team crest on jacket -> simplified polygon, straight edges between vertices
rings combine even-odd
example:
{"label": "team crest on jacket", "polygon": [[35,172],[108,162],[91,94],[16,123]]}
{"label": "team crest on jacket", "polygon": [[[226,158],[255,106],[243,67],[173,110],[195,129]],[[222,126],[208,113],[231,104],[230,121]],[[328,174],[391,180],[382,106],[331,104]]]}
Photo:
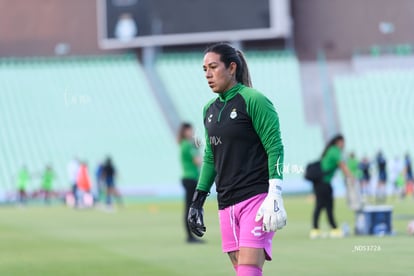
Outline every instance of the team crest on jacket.
{"label": "team crest on jacket", "polygon": [[237,113],[236,108],[233,108],[231,114],[230,112],[230,117],[231,119],[235,119],[237,117]]}

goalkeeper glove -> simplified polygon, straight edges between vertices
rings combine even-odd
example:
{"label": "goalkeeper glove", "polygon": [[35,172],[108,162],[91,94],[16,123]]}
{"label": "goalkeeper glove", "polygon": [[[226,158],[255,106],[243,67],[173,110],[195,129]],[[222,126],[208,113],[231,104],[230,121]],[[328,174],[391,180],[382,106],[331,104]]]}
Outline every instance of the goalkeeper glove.
{"label": "goalkeeper glove", "polygon": [[286,225],[287,221],[287,214],[284,207],[283,203],[282,194],[282,189],[281,187],[282,181],[278,179],[269,179],[269,187],[268,194],[262,203],[258,210],[255,220],[257,222],[263,218],[263,231],[267,232],[274,231],[281,229]]}
{"label": "goalkeeper glove", "polygon": [[204,191],[198,190],[196,190],[193,196],[193,199],[189,209],[188,218],[187,216],[187,221],[191,231],[196,235],[199,237],[202,237],[206,231],[206,227],[204,225],[203,217],[204,213],[203,206],[207,196],[208,196],[208,193]]}

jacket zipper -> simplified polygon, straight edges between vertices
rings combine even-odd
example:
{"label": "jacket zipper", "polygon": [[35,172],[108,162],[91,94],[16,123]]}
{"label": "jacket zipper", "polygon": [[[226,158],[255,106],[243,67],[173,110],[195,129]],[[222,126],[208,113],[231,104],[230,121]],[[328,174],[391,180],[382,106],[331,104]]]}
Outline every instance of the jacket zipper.
{"label": "jacket zipper", "polygon": [[223,106],[220,111],[218,117],[217,122],[220,122],[222,112],[226,106],[227,102],[228,101],[225,101]]}

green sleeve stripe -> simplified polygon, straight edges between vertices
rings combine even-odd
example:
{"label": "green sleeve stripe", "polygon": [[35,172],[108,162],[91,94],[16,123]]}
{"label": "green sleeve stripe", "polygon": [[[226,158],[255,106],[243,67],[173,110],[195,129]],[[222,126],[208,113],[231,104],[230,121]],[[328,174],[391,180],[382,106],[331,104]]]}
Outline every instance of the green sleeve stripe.
{"label": "green sleeve stripe", "polygon": [[[201,170],[200,175],[197,186],[196,190],[201,190],[206,192],[210,192],[211,186],[213,185],[215,177],[216,177],[216,172],[214,166],[214,159],[208,134],[206,128],[205,131],[205,147],[202,167]],[[213,99],[204,107],[203,112],[203,120],[206,116],[206,112],[209,107],[215,100],[216,99]]]}
{"label": "green sleeve stripe", "polygon": [[281,137],[279,120],[278,115],[271,101],[259,92],[250,88],[246,87],[240,91],[241,96],[244,98],[247,106],[247,112],[252,120],[253,126],[261,141],[268,156],[268,163],[269,179],[277,178],[278,179],[283,179],[284,150]]}

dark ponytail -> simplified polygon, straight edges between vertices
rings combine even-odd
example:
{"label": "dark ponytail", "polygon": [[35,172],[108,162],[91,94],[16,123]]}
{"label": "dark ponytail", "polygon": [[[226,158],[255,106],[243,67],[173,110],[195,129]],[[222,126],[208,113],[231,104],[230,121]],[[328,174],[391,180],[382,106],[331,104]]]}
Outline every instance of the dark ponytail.
{"label": "dark ponytail", "polygon": [[[252,84],[248,67],[246,60],[242,51],[238,50],[237,49],[237,54],[241,62],[240,70],[237,70],[236,73],[236,80],[239,82],[243,83],[245,86],[252,87]],[[236,68],[239,69],[239,68],[240,67]]]}
{"label": "dark ponytail", "polygon": [[343,135],[339,134],[338,134],[332,138],[328,143],[324,149],[324,150],[321,157],[322,158],[324,157],[330,147],[334,145],[339,141],[344,140],[344,139]]}
{"label": "dark ponytail", "polygon": [[227,69],[232,61],[237,65],[236,68],[236,81],[248,87],[252,87],[251,79],[246,60],[243,53],[239,50],[237,50],[229,44],[225,43],[218,43],[210,46],[206,49],[204,53],[213,52],[220,55],[220,59],[225,65]]}

